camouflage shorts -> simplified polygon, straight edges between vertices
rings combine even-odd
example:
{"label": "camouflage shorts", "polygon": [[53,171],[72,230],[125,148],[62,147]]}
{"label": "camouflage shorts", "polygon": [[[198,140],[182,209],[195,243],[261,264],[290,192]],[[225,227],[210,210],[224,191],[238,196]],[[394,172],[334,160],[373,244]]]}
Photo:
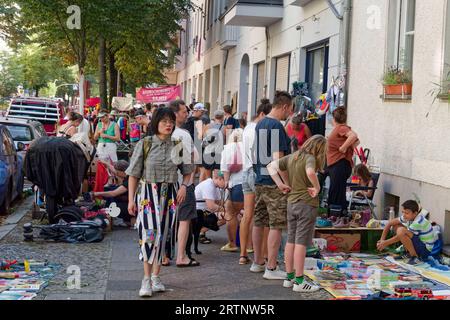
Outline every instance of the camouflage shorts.
{"label": "camouflage shorts", "polygon": [[283,194],[276,186],[256,185],[256,205],[254,219],[254,225],[257,227],[269,227],[272,229],[287,229],[287,195]]}

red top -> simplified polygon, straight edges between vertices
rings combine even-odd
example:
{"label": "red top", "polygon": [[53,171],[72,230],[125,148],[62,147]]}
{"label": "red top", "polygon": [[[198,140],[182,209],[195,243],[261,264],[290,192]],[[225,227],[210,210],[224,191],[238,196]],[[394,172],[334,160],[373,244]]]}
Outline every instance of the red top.
{"label": "red top", "polygon": [[350,163],[353,168],[353,155],[354,151],[352,146],[348,147],[346,154],[340,153],[339,149],[345,142],[347,139],[346,134],[351,131],[351,127],[344,125],[337,125],[330,135],[328,139],[327,164],[329,166],[333,165],[342,159],[347,159]]}
{"label": "red top", "polygon": [[286,131],[288,135],[291,139],[294,137],[297,139],[298,143],[298,148],[300,149],[305,142],[307,141],[306,130],[305,131],[306,126],[303,122],[301,125],[300,131],[294,131],[290,122],[286,127]]}

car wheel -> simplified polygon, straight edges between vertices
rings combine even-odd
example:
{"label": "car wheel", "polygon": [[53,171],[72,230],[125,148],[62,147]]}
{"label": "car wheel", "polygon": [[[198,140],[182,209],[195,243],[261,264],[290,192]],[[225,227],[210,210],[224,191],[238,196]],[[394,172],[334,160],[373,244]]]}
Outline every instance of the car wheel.
{"label": "car wheel", "polygon": [[11,206],[11,198],[12,194],[11,189],[11,183],[10,186],[9,185],[8,190],[3,203],[4,204],[0,205],[0,215],[8,215],[10,214]]}

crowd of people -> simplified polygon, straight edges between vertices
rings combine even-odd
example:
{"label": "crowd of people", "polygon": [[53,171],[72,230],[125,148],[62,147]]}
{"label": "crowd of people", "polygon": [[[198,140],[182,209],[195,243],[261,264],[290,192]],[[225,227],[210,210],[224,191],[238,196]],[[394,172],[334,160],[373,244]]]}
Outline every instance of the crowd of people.
{"label": "crowd of people", "polygon": [[[355,165],[353,159],[354,148],[359,144],[358,136],[347,124],[347,113],[343,106],[333,111],[333,130],[327,138],[321,135],[312,135],[301,113],[294,113],[293,98],[288,92],[277,92],[272,103],[268,100],[262,100],[253,118],[248,123],[245,115],[236,120],[231,105],[215,111],[212,120],[208,117],[208,111],[201,102],[189,107],[181,100],[172,102],[167,106],[148,106],[135,112],[134,119],[142,130],[139,142],[135,146],[129,162],[117,160],[115,142],[120,140],[120,126],[104,112],[99,113],[94,138],[98,143],[98,151],[112,159],[112,171],[116,170],[123,181],[116,189],[93,194],[99,196],[115,199],[121,209],[121,217],[127,226],[136,225],[139,235],[140,259],[143,263],[144,277],[139,294],[145,298],[165,289],[159,274],[162,266],[168,266],[175,259],[177,268],[196,267],[201,263],[192,257],[191,245],[198,254],[198,242],[205,245],[212,242],[212,231],[226,225],[228,242],[221,247],[222,252],[240,252],[238,265],[250,265],[249,272],[262,273],[263,279],[284,281],[283,286],[297,292],[314,292],[320,288],[303,277],[307,249],[312,243],[324,177],[330,177],[328,197],[329,214],[341,219],[348,217],[346,192],[348,180],[353,173],[359,177],[361,186],[372,186],[370,172],[364,164]],[[380,251],[395,241],[402,241],[414,258],[433,247],[434,235],[426,238],[428,242],[415,252],[413,243],[421,244],[411,227],[399,228],[400,223],[406,226],[407,221],[400,220],[390,223],[397,228],[397,237],[388,241],[386,231],[378,244]],[[429,225],[416,219],[415,207],[406,202],[403,209],[413,211],[408,221],[416,221],[416,229],[424,230]],[[80,125],[79,116],[71,116],[61,135],[72,135],[72,128]],[[281,270],[277,254],[284,249],[285,271]],[[281,248],[283,231],[287,232],[287,243]],[[370,191],[361,191],[361,196],[371,196]]]}

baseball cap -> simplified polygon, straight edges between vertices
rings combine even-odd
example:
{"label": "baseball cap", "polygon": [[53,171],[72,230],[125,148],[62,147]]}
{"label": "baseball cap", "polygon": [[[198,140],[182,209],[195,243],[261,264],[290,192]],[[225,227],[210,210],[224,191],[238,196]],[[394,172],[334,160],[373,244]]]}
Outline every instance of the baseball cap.
{"label": "baseball cap", "polygon": [[97,117],[100,118],[102,118],[108,115],[108,112],[104,110],[100,111]]}
{"label": "baseball cap", "polygon": [[141,108],[142,109],[138,109],[135,113],[135,118],[138,117],[143,116],[147,116],[145,111]]}
{"label": "baseball cap", "polygon": [[205,104],[199,103],[197,103],[193,108],[194,111],[206,111],[206,109],[204,105]]}

